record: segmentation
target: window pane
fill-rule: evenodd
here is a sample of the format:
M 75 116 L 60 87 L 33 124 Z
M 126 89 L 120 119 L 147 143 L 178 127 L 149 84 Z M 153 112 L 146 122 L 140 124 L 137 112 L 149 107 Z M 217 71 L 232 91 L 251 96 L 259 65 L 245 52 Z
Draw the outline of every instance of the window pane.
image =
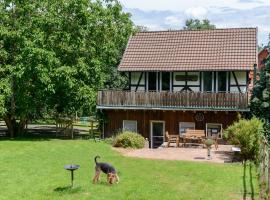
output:
M 195 127 L 195 123 L 191 122 L 180 122 L 179 129 L 180 136 L 181 135 L 185 134 L 186 130 L 189 129 L 193 129 L 194 131 Z
M 204 88 L 203 86 L 203 91 L 211 92 L 212 90 L 212 72 L 203 72 L 203 84 Z
M 159 122 L 153 122 L 152 126 L 153 130 L 152 129 L 153 133 L 152 132 L 153 136 L 163 136 L 163 123 Z
M 129 130 L 127 131 L 137 132 L 137 121 L 125 120 L 123 122 L 123 130 Z
M 158 74 L 155 72 L 149 72 L 148 75 L 148 90 L 153 91 L 154 91 L 157 89 L 156 85 L 157 87 L 156 81 L 157 83 L 156 75 Z
M 170 90 L 170 73 L 168 72 L 162 72 L 162 90 Z
M 222 125 L 220 124 L 209 124 L 205 125 L 207 126 L 207 137 L 211 138 L 212 137 L 216 138 L 217 137 L 221 137 Z
M 226 79 L 227 75 L 226 77 L 227 73 L 225 72 L 218 72 L 218 91 L 226 91 Z

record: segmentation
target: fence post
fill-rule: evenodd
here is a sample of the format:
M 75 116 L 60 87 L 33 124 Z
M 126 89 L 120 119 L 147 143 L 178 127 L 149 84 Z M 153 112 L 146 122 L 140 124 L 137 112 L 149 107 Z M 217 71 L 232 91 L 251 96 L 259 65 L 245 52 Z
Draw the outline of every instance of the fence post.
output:
M 270 157 L 269 159 L 270 153 L 269 147 L 267 144 L 268 150 L 267 148 L 268 154 L 268 174 L 267 179 L 268 177 L 267 186 L 267 194 L 269 194 L 270 192 Z

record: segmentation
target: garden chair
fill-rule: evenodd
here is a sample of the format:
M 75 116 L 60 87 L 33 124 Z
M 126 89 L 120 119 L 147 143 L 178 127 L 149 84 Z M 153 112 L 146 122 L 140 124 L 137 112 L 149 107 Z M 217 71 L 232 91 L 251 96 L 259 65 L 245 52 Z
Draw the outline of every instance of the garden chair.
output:
M 167 147 L 171 146 L 170 145 L 170 143 L 176 143 L 176 147 L 179 147 L 179 135 L 169 135 L 168 131 L 166 131 L 165 134 L 168 142 L 167 143 Z

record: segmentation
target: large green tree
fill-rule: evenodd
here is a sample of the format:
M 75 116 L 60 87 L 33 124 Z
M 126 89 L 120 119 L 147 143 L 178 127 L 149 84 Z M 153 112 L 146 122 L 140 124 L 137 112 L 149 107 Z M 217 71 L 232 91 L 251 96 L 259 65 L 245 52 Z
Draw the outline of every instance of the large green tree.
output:
M 117 0 L 100 0 L 96 1 L 82 0 L 43 0 L 39 1 L 1 0 L 0 5 L 0 94 L 0 114 L 4 119 L 8 127 L 9 133 L 12 137 L 22 132 L 27 121 L 50 111 L 59 114 L 70 114 L 78 110 L 89 112 L 94 108 L 97 90 L 101 88 L 118 86 L 122 84 L 122 77 L 117 73 L 116 69 L 129 37 L 134 30 L 129 14 L 123 12 L 121 6 Z
M 214 29 L 216 28 L 215 25 L 211 24 L 211 22 L 207 19 L 202 20 L 196 19 L 187 19 L 185 23 L 185 26 L 182 28 L 185 30 L 199 30 L 210 29 Z
M 260 72 L 260 79 L 256 82 L 254 87 L 253 92 L 251 103 L 251 110 L 252 114 L 261 119 L 264 120 L 265 124 L 264 126 L 265 134 L 269 141 L 270 141 L 270 57 L 269 55 L 265 62 L 265 66 Z

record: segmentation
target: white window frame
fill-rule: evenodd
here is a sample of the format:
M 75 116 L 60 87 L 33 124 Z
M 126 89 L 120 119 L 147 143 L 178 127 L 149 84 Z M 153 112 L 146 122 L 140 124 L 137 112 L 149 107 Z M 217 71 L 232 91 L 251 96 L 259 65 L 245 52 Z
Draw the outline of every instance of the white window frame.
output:
M 129 129 L 124 129 L 124 126 L 125 122 L 135 122 L 136 124 L 136 131 L 135 131 L 137 134 L 138 130 L 137 132 L 138 129 L 137 124 L 137 120 L 123 120 L 122 127 L 123 132 L 124 130 L 128 130 Z
M 206 127 L 205 131 L 206 133 L 206 137 L 208 137 L 208 131 L 207 133 L 208 125 L 220 125 L 221 127 L 220 133 L 220 137 L 218 138 L 222 138 L 223 134 L 223 124 L 219 123 L 206 123 Z
M 181 131 L 181 124 L 187 123 L 186 124 L 188 123 L 191 124 L 195 125 L 194 126 L 193 130 L 197 129 L 196 128 L 196 126 L 195 122 L 179 122 L 179 135 L 182 136 Z

